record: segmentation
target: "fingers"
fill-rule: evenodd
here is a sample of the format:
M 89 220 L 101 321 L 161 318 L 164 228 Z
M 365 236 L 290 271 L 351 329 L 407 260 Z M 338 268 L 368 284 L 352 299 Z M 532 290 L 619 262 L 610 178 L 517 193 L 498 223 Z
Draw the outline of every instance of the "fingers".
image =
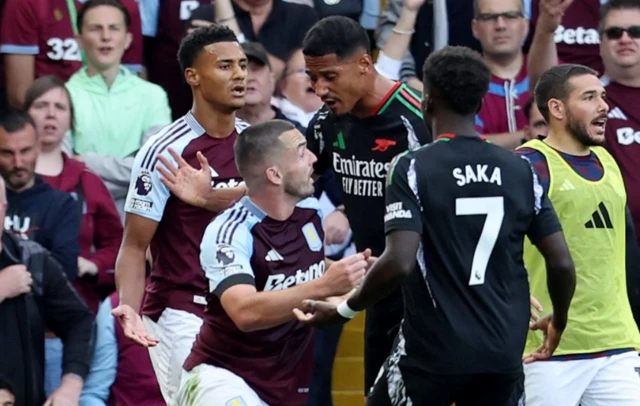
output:
M 309 313 L 305 313 L 299 309 L 295 308 L 294 307 L 293 312 L 295 316 L 300 322 L 305 323 L 309 323 L 313 321 L 313 315 Z
M 365 258 L 363 254 L 354 254 L 340 260 L 340 262 L 342 262 L 348 266 L 352 264 L 354 264 L 360 261 L 364 261 Z
M 199 150 L 196 155 L 198 160 L 200 164 L 202 169 L 208 173 L 210 173 L 210 170 L 208 160 Z
M 169 186 L 169 184 L 175 184 L 177 181 L 177 172 L 178 170 L 174 167 L 172 170 L 171 168 L 167 169 L 160 165 L 157 165 L 156 168 L 161 175 L 161 181 L 166 184 L 165 185 Z
M 190 22 L 191 26 L 195 28 L 204 27 L 214 24 L 212 22 L 204 20 L 195 19 Z
M 368 248 L 366 249 L 361 253 L 364 255 L 365 259 L 369 259 L 367 258 L 371 257 L 372 253 L 371 249 Z
M 538 300 L 538 299 L 533 296 L 530 296 L 530 303 L 532 307 L 533 307 L 540 312 L 544 311 L 543 310 L 543 308 L 541 304 Z
M 171 172 L 173 174 L 177 174 L 178 172 L 178 167 L 177 167 L 165 156 L 161 154 L 158 154 L 158 160 L 163 164 L 161 165 L 157 165 L 157 168 L 165 168 Z M 172 151 L 171 147 L 169 150 Z
M 124 308 L 123 310 L 122 306 L 117 306 L 116 308 L 112 309 L 111 313 L 114 317 L 119 318 L 124 315 Z
M 169 147 L 168 150 L 171 155 L 175 160 L 178 164 L 178 168 L 186 167 L 190 167 L 190 166 L 184 159 L 181 155 L 176 152 L 173 148 Z

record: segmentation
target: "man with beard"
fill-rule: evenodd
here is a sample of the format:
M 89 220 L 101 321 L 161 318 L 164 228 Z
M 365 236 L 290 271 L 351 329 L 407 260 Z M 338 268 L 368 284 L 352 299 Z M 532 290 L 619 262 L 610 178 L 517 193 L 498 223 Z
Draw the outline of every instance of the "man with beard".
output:
M 325 262 L 322 221 L 319 203 L 312 195 L 314 191 L 312 176 L 315 157 L 307 148 L 305 137 L 288 121 L 273 120 L 247 128 L 235 143 L 235 161 L 248 189 L 248 195 L 222 213 L 207 227 L 202 241 L 200 260 L 209 284 L 205 320 L 190 355 L 185 362 L 178 397 L 178 404 L 196 406 L 221 405 L 263 406 L 267 405 L 306 406 L 313 367 L 313 329 L 295 320 L 293 310 L 308 296 L 319 299 L 346 294 L 362 280 L 371 251 L 353 255 L 333 263 Z
M 626 290 L 625 249 L 630 250 L 635 244 L 635 237 L 628 232 L 633 229 L 633 223 L 626 207 L 626 192 L 620 170 L 611 155 L 602 147 L 609 108 L 605 99 L 605 90 L 593 69 L 580 65 L 559 65 L 545 72 L 536 87 L 535 96 L 539 110 L 549 125 L 549 133 L 545 141 L 531 140 L 517 151 L 529 159 L 537 170 L 562 225 L 576 269 L 576 290 L 569 313 L 569 320 L 561 342 L 553 357 L 546 362 L 534 362 L 524 366 L 526 406 L 561 405 L 640 405 L 640 360 L 636 349 L 640 347 L 640 334 L 634 321 Z M 524 252 L 525 263 L 529 274 L 532 295 L 536 297 L 544 308 L 550 308 L 551 301 L 546 289 L 547 283 L 543 260 L 538 250 L 527 241 Z M 528 336 L 525 354 L 542 344 L 542 334 L 531 331 Z

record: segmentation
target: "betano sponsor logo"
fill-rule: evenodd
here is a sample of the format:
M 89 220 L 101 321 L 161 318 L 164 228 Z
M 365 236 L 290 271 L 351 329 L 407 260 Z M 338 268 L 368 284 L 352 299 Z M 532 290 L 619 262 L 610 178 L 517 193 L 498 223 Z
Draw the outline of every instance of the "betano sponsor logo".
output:
M 323 261 L 313 264 L 306 270 L 298 269 L 295 275 L 286 276 L 285 274 L 278 274 L 270 275 L 265 283 L 264 291 L 273 291 L 286 289 L 292 286 L 302 284 L 321 277 L 325 271 L 325 262 Z
M 554 39 L 555 43 L 564 43 L 570 45 L 583 45 L 600 44 L 600 37 L 597 29 L 593 28 L 575 27 L 577 28 L 566 28 L 560 24 L 554 33 Z

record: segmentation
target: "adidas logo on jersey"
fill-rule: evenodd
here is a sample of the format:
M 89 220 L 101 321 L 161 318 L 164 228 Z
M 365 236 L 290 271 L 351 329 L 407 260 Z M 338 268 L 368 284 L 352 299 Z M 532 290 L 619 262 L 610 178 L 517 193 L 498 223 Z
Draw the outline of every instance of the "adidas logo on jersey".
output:
M 571 182 L 570 182 L 567 178 L 559 188 L 560 192 L 561 191 L 575 190 L 575 188 Z
M 613 119 L 618 119 L 627 121 L 628 119 L 626 116 L 619 107 L 615 107 L 615 108 L 608 112 L 608 118 Z
M 267 253 L 266 257 L 265 255 L 265 260 L 269 262 L 280 261 L 284 260 L 283 259 L 283 258 L 276 250 L 272 249 Z
M 265 283 L 263 291 L 273 291 L 286 289 L 294 285 L 302 284 L 321 277 L 325 271 L 325 260 L 320 261 L 320 262 L 313 264 L 306 270 L 298 269 L 295 275 L 291 275 L 287 277 L 283 274 L 278 274 L 270 275 Z
M 585 223 L 585 227 L 588 228 L 604 229 L 605 228 L 610 229 L 614 229 L 607 209 L 602 201 L 598 206 L 597 210 L 592 213 L 592 219 Z

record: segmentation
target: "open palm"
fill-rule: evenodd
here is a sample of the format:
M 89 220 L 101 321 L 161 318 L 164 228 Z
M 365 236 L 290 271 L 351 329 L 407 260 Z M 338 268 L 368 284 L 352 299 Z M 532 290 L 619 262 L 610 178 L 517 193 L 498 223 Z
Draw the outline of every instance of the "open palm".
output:
M 196 169 L 187 162 L 173 149 L 169 147 L 169 152 L 178 164 L 177 168 L 166 156 L 159 155 L 158 157 L 163 166 L 158 165 L 157 169 L 161 174 L 161 180 L 174 195 L 184 202 L 193 206 L 200 207 L 204 206 L 204 196 L 211 191 L 211 183 L 212 177 L 210 167 L 206 158 L 201 152 L 197 152 L 197 158 L 200 163 L 201 169 Z

